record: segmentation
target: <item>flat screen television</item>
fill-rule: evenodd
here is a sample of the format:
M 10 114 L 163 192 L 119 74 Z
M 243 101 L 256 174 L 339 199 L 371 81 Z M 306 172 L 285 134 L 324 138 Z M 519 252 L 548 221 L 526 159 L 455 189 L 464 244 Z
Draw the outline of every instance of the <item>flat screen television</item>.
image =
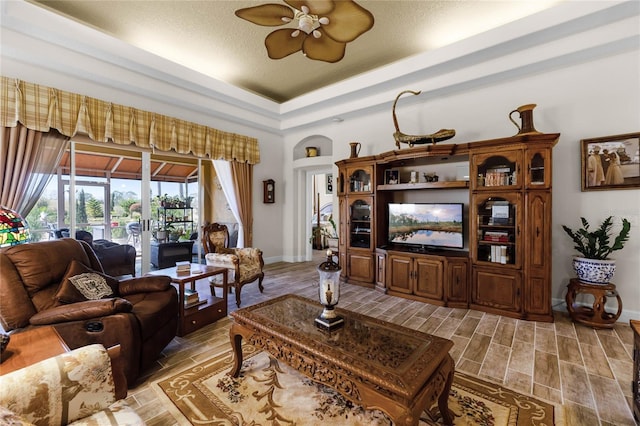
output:
M 464 205 L 460 203 L 404 203 L 400 204 L 392 203 L 388 205 L 388 243 L 392 245 L 402 245 L 425 248 L 456 248 L 460 249 L 464 248 L 463 229 L 463 217 Z

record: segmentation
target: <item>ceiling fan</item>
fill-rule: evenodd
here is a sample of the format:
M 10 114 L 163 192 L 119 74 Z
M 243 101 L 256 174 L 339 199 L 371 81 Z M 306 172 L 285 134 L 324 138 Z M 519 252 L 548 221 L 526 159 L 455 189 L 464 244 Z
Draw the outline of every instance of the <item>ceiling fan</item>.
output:
M 373 27 L 374 17 L 370 12 L 351 0 L 284 0 L 285 5 L 272 3 L 236 10 L 236 16 L 258 25 L 267 26 L 294 25 L 294 26 L 273 31 L 265 38 L 265 45 L 270 59 L 281 59 L 296 52 L 301 51 L 307 58 L 333 63 L 340 61 L 344 56 L 347 43 L 352 41 Z

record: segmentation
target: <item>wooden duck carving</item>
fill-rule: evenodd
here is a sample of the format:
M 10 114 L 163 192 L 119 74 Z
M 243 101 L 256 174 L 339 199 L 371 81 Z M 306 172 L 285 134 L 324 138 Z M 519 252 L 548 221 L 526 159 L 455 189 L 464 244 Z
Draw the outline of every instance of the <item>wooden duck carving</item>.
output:
M 431 142 L 432 144 L 452 138 L 455 134 L 455 130 L 451 129 L 441 129 L 435 133 L 423 135 L 408 135 L 401 132 L 399 128 L 395 110 L 398 99 L 405 93 L 411 93 L 418 96 L 422 91 L 417 91 L 405 90 L 398 94 L 393 105 L 393 120 L 396 131 L 394 133 L 394 138 L 396 142 L 396 145 L 399 149 L 401 143 L 405 143 L 412 147 L 416 144 L 423 144 Z

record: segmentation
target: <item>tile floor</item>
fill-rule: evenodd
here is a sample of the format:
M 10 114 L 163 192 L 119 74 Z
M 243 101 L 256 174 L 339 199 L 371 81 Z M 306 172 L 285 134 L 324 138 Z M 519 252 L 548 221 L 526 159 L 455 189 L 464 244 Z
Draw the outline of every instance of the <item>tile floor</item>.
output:
M 458 370 L 503 384 L 515 390 L 563 405 L 565 425 L 635 425 L 631 409 L 632 348 L 633 336 L 629 324 L 619 323 L 612 330 L 597 330 L 572 323 L 566 313 L 555 312 L 555 323 L 542 323 L 517 320 L 472 310 L 444 308 L 382 294 L 374 290 L 344 283 L 341 292 L 339 306 L 414 329 L 451 339 L 455 344 L 451 352 Z M 224 319 L 183 337 L 176 337 L 167 347 L 158 361 L 157 368 L 147 372 L 129 392 L 128 400 L 150 425 L 169 425 L 180 424 L 160 403 L 150 383 L 181 371 L 189 366 L 229 348 L 228 335 L 229 320 Z M 242 292 L 242 306 L 248 306 L 289 292 L 316 299 L 317 295 L 317 261 L 297 263 L 279 263 L 265 266 L 264 294 L 260 294 L 256 283 L 245 286 Z M 209 291 L 207 281 L 198 282 L 198 291 Z M 229 297 L 229 312 L 236 310 L 235 297 Z

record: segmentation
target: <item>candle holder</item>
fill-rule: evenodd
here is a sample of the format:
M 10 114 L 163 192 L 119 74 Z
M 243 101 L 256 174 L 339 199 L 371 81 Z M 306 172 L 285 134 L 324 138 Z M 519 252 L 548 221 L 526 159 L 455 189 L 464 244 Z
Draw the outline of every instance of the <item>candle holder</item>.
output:
M 319 299 L 324 308 L 322 312 L 315 320 L 315 324 L 320 328 L 330 331 L 340 327 L 344 324 L 344 319 L 337 315 L 334 308 L 338 304 L 340 293 L 340 275 L 341 269 L 339 265 L 333 261 L 333 254 L 331 250 L 327 250 L 327 257 L 326 261 L 320 264 L 317 269 L 319 273 Z

